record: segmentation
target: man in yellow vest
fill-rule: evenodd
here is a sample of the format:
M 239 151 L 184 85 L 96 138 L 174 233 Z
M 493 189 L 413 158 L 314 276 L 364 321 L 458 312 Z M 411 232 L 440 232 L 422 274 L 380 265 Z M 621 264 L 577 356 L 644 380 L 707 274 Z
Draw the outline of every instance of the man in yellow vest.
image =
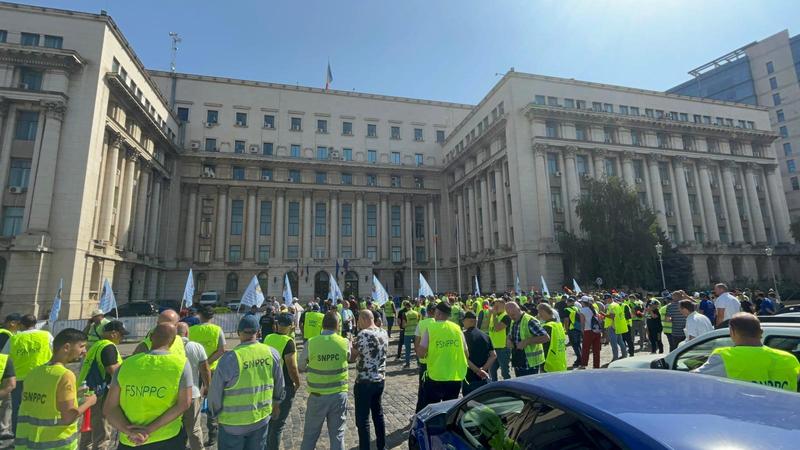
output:
M 111 447 L 113 429 L 104 416 L 103 411 L 105 395 L 112 378 L 122 361 L 118 347 L 123 337 L 129 333 L 122 322 L 117 320 L 107 322 L 102 331 L 102 339 L 96 342 L 88 351 L 83 361 L 77 382 L 79 386 L 85 382 L 88 388 L 97 395 L 97 402 L 91 409 L 91 430 L 81 434 L 80 444 L 81 448 L 90 448 L 94 450 L 107 450 Z
M 78 449 L 78 431 L 77 422 L 84 412 L 96 403 L 96 396 L 91 392 L 85 393 L 81 392 L 82 401 L 79 405 L 75 374 L 64 365 L 79 361 L 86 353 L 87 336 L 77 329 L 67 328 L 57 335 L 53 343 L 54 351 L 50 360 L 46 364 L 35 367 L 27 375 L 18 418 L 18 427 L 16 431 L 15 448 L 20 450 L 37 449 Z
M 271 416 L 276 416 L 280 409 L 279 403 L 283 394 L 284 382 L 280 356 L 275 349 L 258 341 L 258 335 L 260 328 L 257 318 L 252 315 L 246 315 L 240 321 L 237 328 L 240 344 L 221 358 L 213 377 L 208 395 L 208 403 L 210 414 L 218 417 L 220 426 L 217 446 L 218 450 L 244 450 L 264 448 L 266 440 Z
M 297 351 L 294 339 L 294 316 L 288 312 L 282 312 L 276 318 L 276 331 L 265 338 L 264 343 L 275 349 L 281 357 L 281 363 L 285 387 L 283 398 L 280 403 L 280 411 L 270 422 L 266 444 L 267 449 L 279 449 L 282 435 L 286 422 L 291 411 L 296 393 L 300 386 L 300 379 L 297 358 Z
M 384 315 L 386 320 L 386 324 L 387 334 L 390 339 L 391 337 L 392 328 L 394 324 L 394 320 L 396 312 L 396 307 L 393 301 L 390 299 L 384 303 L 383 308 Z
M 547 303 L 540 303 L 537 307 L 537 318 L 543 322 L 543 327 L 550 337 L 549 341 L 542 344 L 545 357 L 543 368 L 545 372 L 558 372 L 567 370 L 566 341 L 566 333 L 561 323 L 555 319 L 556 315 L 556 311 Z
M 103 332 L 105 325 L 110 321 L 105 316 L 105 314 L 100 308 L 93 310 L 87 324 L 83 331 L 88 337 L 88 347 L 91 348 L 95 343 L 103 338 Z
M 348 361 L 350 357 L 350 342 L 338 335 L 339 315 L 335 312 L 328 312 L 323 319 L 323 329 L 320 335 L 310 339 L 302 352 L 299 363 L 301 371 L 307 371 L 306 379 L 309 395 L 306 407 L 306 414 L 300 450 L 315 450 L 320 434 L 323 422 L 327 422 L 331 450 L 343 450 L 345 446 L 345 438 L 347 414 L 348 368 Z
M 175 326 L 179 321 L 179 316 L 173 309 L 166 309 L 159 314 L 157 318 L 157 325 L 164 324 L 169 324 Z M 154 329 L 147 333 L 147 335 L 143 341 L 138 344 L 134 351 L 134 354 L 149 352 L 152 348 L 151 335 L 154 331 Z M 185 351 L 182 339 L 174 339 L 169 350 L 171 353 L 185 358 Z
M 416 354 L 419 355 L 421 338 L 428 326 L 429 325 L 435 322 L 434 316 L 437 303 L 432 302 L 428 304 L 426 311 L 426 317 L 419 322 L 416 329 L 414 339 L 414 346 Z M 419 412 L 423 408 L 424 393 L 423 395 L 424 379 L 424 375 L 427 369 L 427 358 L 419 356 L 418 359 L 418 397 L 415 412 Z
M 527 313 L 523 312 L 518 304 L 512 301 L 506 303 L 506 311 L 512 320 L 512 326 L 507 338 L 507 347 L 512 350 L 511 363 L 514 368 L 515 376 L 519 377 L 538 373 L 545 360 L 542 343 L 549 342 L 550 338 L 537 319 Z
M 729 321 L 730 336 L 735 346 L 718 348 L 714 350 L 704 365 L 695 370 L 695 372 L 760 384 L 797 393 L 800 364 L 793 354 L 765 346 L 762 342 L 762 330 L 758 318 L 750 313 L 739 312 L 735 314 Z
M 421 316 L 417 309 L 409 308 L 405 311 L 402 323 L 403 323 L 403 342 L 405 351 L 404 356 L 404 363 L 403 368 L 409 368 L 410 366 L 412 345 L 415 339 L 415 332 Z
M 12 405 L 11 392 L 15 388 L 12 386 L 5 395 L 0 395 L 0 441 L 4 440 L 13 439 L 12 424 Z M 10 339 L 19 329 L 20 325 L 21 315 L 17 313 L 13 313 L 6 316 L 0 332 L 0 348 L 5 348 Z M 16 381 L 15 373 L 13 377 Z M 7 356 L 7 352 L 4 354 Z
M 446 302 L 437 303 L 434 313 L 435 322 L 428 325 L 420 339 L 420 352 L 419 356 L 427 359 L 427 366 L 423 390 L 423 407 L 429 404 L 458 398 L 462 382 L 465 378 L 468 367 L 468 350 L 463 333 L 460 327 L 449 320 L 452 311 L 450 305 Z
M 621 358 L 625 358 L 629 355 L 624 338 L 624 334 L 628 331 L 628 327 L 623 306 L 608 293 L 603 296 L 607 306 L 606 313 L 606 318 L 611 320 L 610 326 L 607 328 L 608 332 L 609 340 L 612 351 L 613 360 L 620 359 L 620 349 L 621 351 Z
M 565 312 L 565 316 L 561 317 L 563 326 L 567 334 L 570 347 L 571 346 L 576 357 L 573 367 L 579 367 L 582 359 L 581 354 L 582 348 L 582 337 L 583 331 L 581 327 L 580 316 L 580 305 L 576 304 L 576 298 L 571 296 L 567 298 Z
M 31 314 L 25 314 L 20 320 L 21 330 L 10 339 L 2 353 L 7 354 L 13 361 L 16 374 L 16 386 L 12 393 L 12 429 L 16 431 L 17 421 L 17 415 L 22 399 L 22 395 L 24 388 L 24 380 L 33 369 L 48 362 L 52 355 L 53 336 L 47 331 L 36 329 L 36 317 Z
M 152 349 L 145 353 L 138 353 L 126 359 L 115 373 L 105 403 L 104 412 L 109 421 L 120 433 L 119 449 L 168 450 L 186 448 L 186 435 L 182 426 L 182 414 L 191 406 L 193 380 L 190 367 L 186 357 L 172 353 L 171 347 L 176 339 L 176 326 L 171 323 L 160 323 L 153 330 L 150 336 Z
M 504 379 L 510 379 L 510 350 L 506 346 L 507 334 L 510 329 L 511 323 L 511 319 L 507 314 L 505 310 L 505 300 L 501 298 L 495 301 L 489 313 L 487 333 L 491 340 L 496 355 L 496 359 L 491 367 L 491 375 L 492 381 L 499 381 L 498 370 Z
M 224 333 L 221 327 L 211 322 L 214 316 L 214 309 L 210 306 L 206 306 L 199 310 L 199 316 L 201 323 L 190 327 L 188 336 L 191 341 L 196 342 L 203 346 L 208 359 L 207 362 L 212 373 L 217 368 L 217 362 L 224 352 L 226 343 Z M 215 417 L 208 415 L 206 424 L 207 426 L 207 446 L 213 445 L 217 438 L 218 430 L 218 425 Z
M 309 310 L 303 313 L 300 324 L 302 328 L 304 341 L 306 341 L 313 337 L 317 336 L 321 333 L 322 327 L 322 322 L 324 315 L 320 311 L 320 306 L 316 303 L 309 303 Z

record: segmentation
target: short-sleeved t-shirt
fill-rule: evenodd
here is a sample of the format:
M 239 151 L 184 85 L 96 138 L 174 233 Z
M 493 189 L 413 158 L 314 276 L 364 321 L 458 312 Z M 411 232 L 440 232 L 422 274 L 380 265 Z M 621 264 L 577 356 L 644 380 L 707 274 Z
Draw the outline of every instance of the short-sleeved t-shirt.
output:
M 386 363 L 386 358 L 388 351 L 388 339 L 386 331 L 377 327 L 360 330 L 357 335 L 354 344 L 358 351 L 359 355 L 356 367 L 357 370 L 356 381 L 375 382 L 383 381 L 385 377 Z
M 59 380 L 57 390 L 56 398 L 57 402 L 74 401 L 77 395 L 76 384 L 76 378 L 74 372 L 70 371 L 66 371 Z
M 200 383 L 199 372 L 199 367 L 201 363 L 207 360 L 207 355 L 203 346 L 197 342 L 189 341 L 188 339 L 184 339 L 185 350 L 187 361 L 189 364 L 191 371 L 193 385 L 192 386 L 192 398 L 200 398 L 200 392 L 199 387 Z
M 464 331 L 464 335 L 469 353 L 469 360 L 478 367 L 482 367 L 488 360 L 490 352 L 494 350 L 489 336 L 484 332 L 474 327 Z M 472 370 L 468 370 L 466 376 L 466 381 L 478 381 L 479 377 Z
M 284 363 L 282 364 L 284 381 L 287 389 L 292 389 L 292 380 L 289 374 L 288 366 L 285 364 L 285 357 L 297 353 L 296 345 L 293 339 L 286 342 L 286 344 L 281 355 L 281 359 Z
M 111 366 L 115 364 L 119 361 L 119 353 L 116 345 L 106 345 L 100 353 L 101 363 L 104 368 Z M 111 374 L 105 371 L 106 375 L 105 379 L 106 383 L 111 382 Z

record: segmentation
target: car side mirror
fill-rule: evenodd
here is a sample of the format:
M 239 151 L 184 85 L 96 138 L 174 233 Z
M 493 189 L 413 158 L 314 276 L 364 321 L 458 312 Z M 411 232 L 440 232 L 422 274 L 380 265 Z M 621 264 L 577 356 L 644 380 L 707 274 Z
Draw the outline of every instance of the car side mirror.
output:
M 426 427 L 429 435 L 436 435 L 444 433 L 447 429 L 447 415 L 443 413 L 434 416 L 430 418 L 426 421 Z
M 669 369 L 669 365 L 668 364 L 664 358 L 661 358 L 651 361 L 650 366 L 651 369 Z

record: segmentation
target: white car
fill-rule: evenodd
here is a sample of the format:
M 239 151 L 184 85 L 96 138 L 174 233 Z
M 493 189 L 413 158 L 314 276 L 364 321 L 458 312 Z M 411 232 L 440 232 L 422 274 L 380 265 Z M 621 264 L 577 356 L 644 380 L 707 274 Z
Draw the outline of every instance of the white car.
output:
M 706 362 L 713 350 L 720 347 L 727 347 L 733 345 L 728 328 L 711 331 L 681 345 L 677 349 L 662 357 L 658 354 L 640 353 L 636 356 L 617 360 L 609 364 L 607 368 L 614 369 L 648 368 L 687 371 L 694 370 Z M 770 322 L 762 323 L 764 345 L 790 352 L 800 359 L 800 323 Z

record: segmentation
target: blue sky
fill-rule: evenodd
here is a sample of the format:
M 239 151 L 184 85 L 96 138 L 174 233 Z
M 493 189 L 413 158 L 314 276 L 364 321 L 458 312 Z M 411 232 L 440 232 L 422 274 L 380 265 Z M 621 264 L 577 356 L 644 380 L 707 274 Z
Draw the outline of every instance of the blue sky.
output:
M 324 86 L 325 66 L 330 58 L 334 79 L 333 88 L 411 97 L 470 103 L 477 103 L 510 66 L 520 71 L 657 90 L 664 90 L 688 79 L 687 71 L 743 45 L 793 26 L 789 33 L 800 34 L 800 0 L 621 0 L 451 1 L 421 0 L 323 1 L 229 1 L 148 0 L 126 1 L 107 0 L 77 1 L 50 0 L 31 2 L 39 5 L 95 12 L 105 8 L 114 18 L 147 67 L 166 70 L 169 66 L 169 31 L 177 31 L 183 38 L 178 57 L 178 71 L 313 86 Z

